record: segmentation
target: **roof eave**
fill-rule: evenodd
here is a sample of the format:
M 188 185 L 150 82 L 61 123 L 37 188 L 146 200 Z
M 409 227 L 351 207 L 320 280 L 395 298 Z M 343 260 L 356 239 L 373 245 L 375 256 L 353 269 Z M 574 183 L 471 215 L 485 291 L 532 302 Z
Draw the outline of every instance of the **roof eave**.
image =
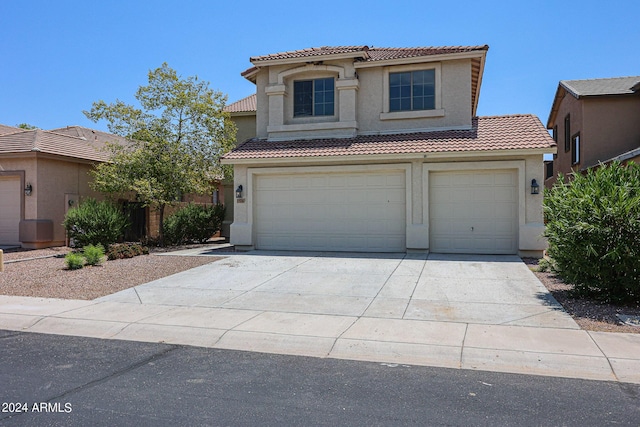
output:
M 365 49 L 356 51 L 340 53 L 313 55 L 276 59 L 262 59 L 250 58 L 250 62 L 257 67 L 263 66 L 280 65 L 325 61 L 360 58 L 364 59 L 368 57 Z
M 564 97 L 567 92 L 564 86 L 560 83 L 557 88 L 547 122 L 547 129 L 552 129 L 556 119 L 559 109 L 560 103 Z
M 474 118 L 477 114 L 477 109 L 479 102 L 480 92 L 481 94 L 481 88 L 484 70 L 486 58 L 487 50 L 483 50 L 480 59 L 480 67 L 478 75 L 478 81 L 475 95 L 474 100 L 474 104 L 472 107 L 472 115 Z
M 354 64 L 354 68 L 365 68 L 386 66 L 433 62 L 449 60 L 464 59 L 481 58 L 483 62 L 488 50 L 483 49 L 479 50 L 475 50 L 466 52 L 438 54 L 406 57 L 384 60 L 374 61 L 358 62 Z
M 551 146 L 543 148 L 511 149 L 464 151 L 414 152 L 416 153 L 380 154 L 342 155 L 326 156 L 307 156 L 285 157 L 255 158 L 233 159 L 228 159 L 222 158 L 221 163 L 227 165 L 246 165 L 257 164 L 261 165 L 272 164 L 327 163 L 369 161 L 373 160 L 378 161 L 392 160 L 394 161 L 424 159 L 437 159 L 471 157 L 514 156 L 553 154 L 557 153 L 557 147 Z

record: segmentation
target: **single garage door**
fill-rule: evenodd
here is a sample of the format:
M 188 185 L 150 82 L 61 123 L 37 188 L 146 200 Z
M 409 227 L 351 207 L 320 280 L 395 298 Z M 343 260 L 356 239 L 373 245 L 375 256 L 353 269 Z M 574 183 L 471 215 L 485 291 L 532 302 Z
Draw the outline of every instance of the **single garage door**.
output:
M 431 172 L 429 178 L 430 249 L 433 252 L 449 253 L 512 254 L 517 252 L 517 224 L 518 206 L 517 175 L 515 170 Z
M 0 176 L 0 244 L 5 245 L 15 245 L 19 243 L 20 203 L 21 201 L 20 196 L 21 186 L 19 177 Z
M 260 249 L 293 250 L 392 252 L 405 252 L 406 215 L 405 204 L 405 171 L 392 172 L 294 174 L 288 175 L 258 175 L 256 183 L 254 221 L 256 236 L 256 247 Z

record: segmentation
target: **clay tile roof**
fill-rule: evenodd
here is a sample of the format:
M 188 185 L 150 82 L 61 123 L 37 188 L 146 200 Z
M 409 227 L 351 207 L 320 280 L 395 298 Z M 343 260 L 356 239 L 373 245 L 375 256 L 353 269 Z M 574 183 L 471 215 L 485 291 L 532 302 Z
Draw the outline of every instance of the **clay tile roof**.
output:
M 538 118 L 532 115 L 511 115 L 473 118 L 471 130 L 453 130 L 385 135 L 360 135 L 353 138 L 337 139 L 295 140 L 278 142 L 259 139 L 248 140 L 223 157 L 226 160 L 310 157 L 425 153 L 448 152 L 464 152 L 523 149 L 548 149 L 556 145 Z
M 566 80 L 560 81 L 560 85 L 577 98 L 584 96 L 615 95 L 622 95 L 635 93 L 634 87 L 640 84 L 640 76 L 632 76 L 630 77 L 604 78 L 598 79 L 576 80 Z
M 92 161 L 108 161 L 108 153 L 102 149 L 107 141 L 117 142 L 126 141 L 125 139 L 114 135 L 81 127 L 74 126 L 51 131 L 47 131 L 39 129 L 33 130 L 22 130 L 8 134 L 0 135 L 0 154 L 38 152 Z
M 323 46 L 325 47 L 310 48 L 299 50 L 283 52 L 260 56 L 253 57 L 249 58 L 252 63 L 270 60 L 276 60 L 296 58 L 316 57 L 319 56 L 340 54 L 349 53 L 356 53 L 365 51 L 369 48 L 366 46 L 339 46 L 335 47 Z
M 250 61 L 255 64 L 264 61 L 292 59 L 321 57 L 321 56 L 352 53 L 362 57 L 364 62 L 377 61 L 393 59 L 417 57 L 444 54 L 459 53 L 483 50 L 489 50 L 487 45 L 480 46 L 454 46 L 432 47 L 389 48 L 379 47 L 357 46 L 340 46 L 332 47 L 328 46 L 291 51 L 284 52 L 261 56 L 251 57 Z
M 394 59 L 419 57 L 444 54 L 459 53 L 475 51 L 488 50 L 487 44 L 482 46 L 454 46 L 432 47 L 398 48 L 370 48 L 367 53 L 369 58 L 366 60 L 369 62 Z
M 0 124 L 0 135 L 4 135 L 5 134 L 18 132 L 23 130 L 23 129 L 15 127 L 4 125 Z
M 223 110 L 230 113 L 251 112 L 257 112 L 257 97 L 255 93 L 251 95 L 246 97 L 228 105 Z

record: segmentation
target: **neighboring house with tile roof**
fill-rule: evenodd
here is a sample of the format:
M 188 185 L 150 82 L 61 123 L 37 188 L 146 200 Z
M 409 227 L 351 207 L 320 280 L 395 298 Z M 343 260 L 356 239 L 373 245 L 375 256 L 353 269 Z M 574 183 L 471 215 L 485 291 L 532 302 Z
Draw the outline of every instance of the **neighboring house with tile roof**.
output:
M 0 245 L 20 245 L 27 248 L 33 248 L 64 245 L 66 238 L 62 222 L 67 211 L 79 201 L 81 197 L 100 197 L 89 186 L 89 172 L 95 162 L 102 162 L 108 159 L 108 154 L 101 149 L 106 141 L 120 142 L 122 138 L 112 135 L 100 133 L 100 137 L 90 139 L 83 135 L 67 133 L 67 128 L 48 131 L 39 129 L 29 130 L 0 126 Z
M 230 113 L 231 119 L 235 123 L 237 128 L 236 139 L 239 143 L 256 136 L 256 117 L 257 105 L 256 103 L 257 97 L 255 93 L 244 98 L 230 104 L 226 106 L 224 110 Z
M 233 164 L 236 195 L 234 222 L 231 227 L 231 242 L 241 249 L 358 251 L 371 252 L 426 252 L 540 255 L 546 246 L 541 206 L 542 194 L 532 194 L 532 184 L 543 180 L 543 155 L 555 153 L 555 144 L 537 117 L 530 115 L 475 117 L 488 45 L 404 48 L 378 48 L 363 46 L 322 47 L 251 57 L 252 67 L 240 74 L 256 85 L 255 104 L 256 116 L 255 135 L 224 156 L 223 163 Z
M 559 82 L 547 123 L 547 128 L 552 130 L 554 139 L 558 145 L 558 151 L 553 160 L 546 162 L 545 186 L 550 187 L 555 183 L 559 172 L 566 175 L 576 171 L 584 171 L 589 168 L 615 160 L 640 162 L 640 76 L 580 80 L 564 80 Z
M 89 184 L 91 180 L 89 173 L 95 163 L 108 161 L 109 153 L 105 150 L 107 143 L 130 144 L 126 138 L 104 132 L 78 126 L 69 126 L 48 131 L 39 129 L 30 130 L 0 125 L 0 246 L 8 245 L 29 248 L 60 246 L 66 244 L 66 234 L 62 224 L 67 211 L 85 198 L 92 197 L 100 199 L 103 195 L 92 190 Z M 157 236 L 159 227 L 158 213 L 132 200 L 120 199 L 119 203 L 130 216 L 131 227 L 126 238 L 137 239 L 146 236 Z M 220 185 L 215 196 L 210 196 L 185 196 L 184 201 L 209 204 L 224 198 L 224 191 Z M 226 193 L 231 194 L 231 185 Z M 174 210 L 168 209 L 167 216 Z

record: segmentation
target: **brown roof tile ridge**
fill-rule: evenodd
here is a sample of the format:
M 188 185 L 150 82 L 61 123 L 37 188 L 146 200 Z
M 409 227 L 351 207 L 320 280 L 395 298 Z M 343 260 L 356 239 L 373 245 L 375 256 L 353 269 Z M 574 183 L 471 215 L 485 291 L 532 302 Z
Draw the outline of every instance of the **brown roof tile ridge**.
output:
M 405 47 L 370 47 L 369 50 L 391 50 L 395 51 L 402 50 L 418 50 L 422 49 L 429 50 L 437 50 L 458 49 L 481 50 L 488 50 L 489 46 L 486 44 L 482 45 L 459 45 L 437 46 L 427 46 Z
M 535 117 L 533 114 L 529 113 L 513 113 L 515 114 L 501 115 L 477 116 L 476 118 L 479 119 L 498 119 L 508 118 L 529 117 Z
M 313 47 L 295 50 L 287 51 L 252 57 L 250 57 L 250 62 L 257 61 L 263 61 L 281 57 L 286 56 L 301 55 L 309 53 L 314 53 L 312 54 L 320 53 L 326 51 L 355 51 L 368 49 L 368 46 L 323 46 L 319 47 Z

